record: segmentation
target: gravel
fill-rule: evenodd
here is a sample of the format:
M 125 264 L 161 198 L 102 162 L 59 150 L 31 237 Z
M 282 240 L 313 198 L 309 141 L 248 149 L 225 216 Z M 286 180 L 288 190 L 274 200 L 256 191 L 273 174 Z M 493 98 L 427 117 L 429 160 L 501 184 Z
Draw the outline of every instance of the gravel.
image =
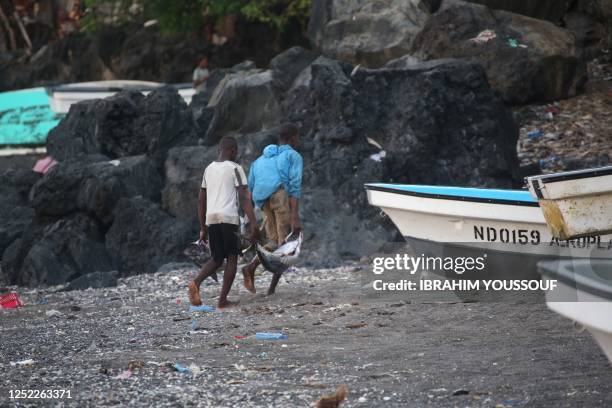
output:
M 334 269 L 297 268 L 282 279 L 275 296 L 249 295 L 238 278 L 229 298 L 241 300 L 238 308 L 221 312 L 189 312 L 185 285 L 196 269 L 183 265 L 156 273 L 120 279 L 118 287 L 66 292 L 57 288 L 29 290 L 15 287 L 26 305 L 18 309 L 0 310 L 0 406 L 14 406 L 17 400 L 9 400 L 9 389 L 70 389 L 72 398 L 61 401 L 69 406 L 162 406 L 247 407 L 312 406 L 317 399 L 346 383 L 349 393 L 343 407 L 467 406 L 482 407 L 539 406 L 600 406 L 612 404 L 609 363 L 588 333 L 576 331 L 570 322 L 547 310 L 541 297 L 505 303 L 432 302 L 407 296 L 403 301 L 387 302 L 362 298 L 361 273 L 367 265 L 355 263 Z M 214 306 L 220 287 L 208 279 L 202 295 L 205 304 Z M 289 337 L 284 341 L 256 341 L 255 332 L 281 332 Z M 57 405 L 59 400 L 19 400 L 19 406 Z M 264 293 L 271 275 L 259 274 L 256 280 L 259 291 Z M 172 367 L 177 363 L 189 371 L 183 374 Z

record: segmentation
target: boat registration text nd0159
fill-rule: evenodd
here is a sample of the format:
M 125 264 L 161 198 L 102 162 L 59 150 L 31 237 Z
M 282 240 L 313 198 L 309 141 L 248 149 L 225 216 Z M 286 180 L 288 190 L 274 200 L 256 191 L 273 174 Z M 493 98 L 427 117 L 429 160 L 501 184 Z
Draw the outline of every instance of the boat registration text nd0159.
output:
M 541 240 L 541 236 L 540 231 L 536 230 L 501 228 L 489 227 L 474 225 L 474 239 L 477 241 L 496 242 L 526 245 L 528 244 L 535 245 L 539 244 Z

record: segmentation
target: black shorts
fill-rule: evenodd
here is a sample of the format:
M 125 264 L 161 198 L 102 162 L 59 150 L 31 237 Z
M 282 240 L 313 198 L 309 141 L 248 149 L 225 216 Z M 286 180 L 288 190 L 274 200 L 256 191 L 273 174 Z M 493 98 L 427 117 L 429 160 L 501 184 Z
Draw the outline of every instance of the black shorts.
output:
M 219 224 L 213 224 L 208 226 L 208 236 L 211 253 L 212 258 L 217 262 L 221 262 L 228 257 L 234 255 L 236 256 L 240 254 L 240 249 L 238 229 L 238 225 L 224 223 Z

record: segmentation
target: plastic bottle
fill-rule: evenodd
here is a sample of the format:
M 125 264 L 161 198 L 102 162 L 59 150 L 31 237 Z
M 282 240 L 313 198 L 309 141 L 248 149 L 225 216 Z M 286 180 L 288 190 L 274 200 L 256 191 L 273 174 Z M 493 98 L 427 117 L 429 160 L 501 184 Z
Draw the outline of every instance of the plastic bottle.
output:
M 287 339 L 288 337 L 282 333 L 278 333 L 260 332 L 261 333 L 256 333 L 256 339 L 259 340 L 276 340 Z

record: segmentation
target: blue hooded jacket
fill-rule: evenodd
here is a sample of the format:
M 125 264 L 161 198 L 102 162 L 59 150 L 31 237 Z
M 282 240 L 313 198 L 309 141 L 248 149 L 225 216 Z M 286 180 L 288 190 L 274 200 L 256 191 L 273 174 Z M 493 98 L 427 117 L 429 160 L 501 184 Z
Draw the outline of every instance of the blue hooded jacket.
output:
M 290 197 L 300 198 L 303 166 L 302 156 L 289 145 L 284 145 L 278 146 L 273 144 L 268 146 L 263 150 L 263 154 L 251 165 L 248 178 L 248 184 L 257 208 L 261 208 L 266 200 L 282 186 Z

